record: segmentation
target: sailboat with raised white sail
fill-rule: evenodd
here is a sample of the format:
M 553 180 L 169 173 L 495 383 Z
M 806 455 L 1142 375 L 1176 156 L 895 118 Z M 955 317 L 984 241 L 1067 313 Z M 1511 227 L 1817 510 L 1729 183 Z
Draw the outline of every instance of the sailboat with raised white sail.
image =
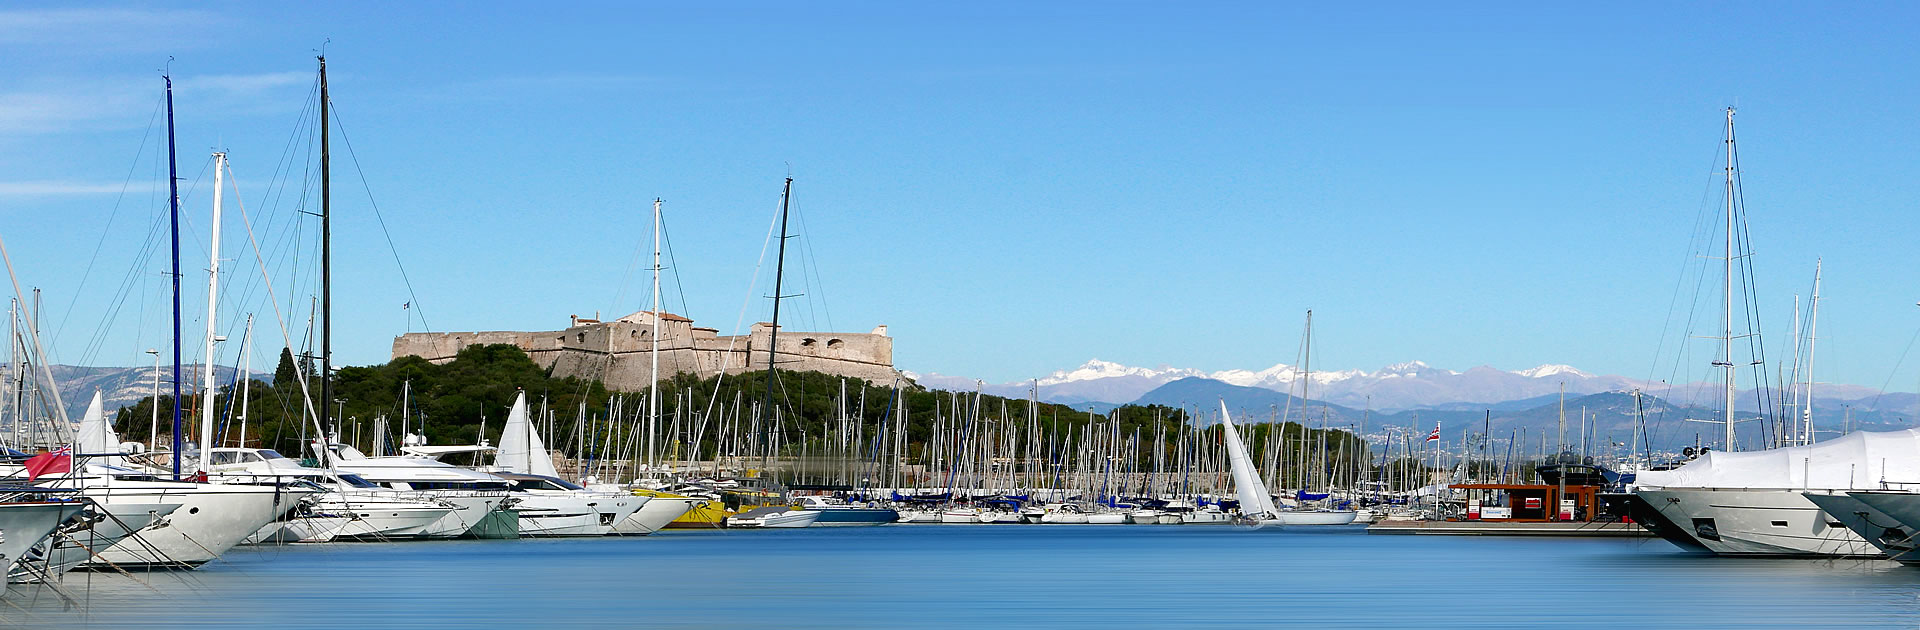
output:
M 610 534 L 616 525 L 640 509 L 651 498 L 627 493 L 591 491 L 560 478 L 549 451 L 530 420 L 525 391 L 517 394 L 504 427 L 493 468 L 487 471 L 513 482 L 512 495 L 518 500 L 513 507 L 519 518 L 519 532 L 525 536 L 595 536 Z
M 1226 404 L 1222 399 L 1221 404 L 1221 419 L 1236 496 L 1240 503 L 1240 513 L 1236 519 L 1238 523 L 1255 527 L 1278 526 L 1286 524 L 1278 518 L 1281 510 L 1276 506 L 1235 427 Z

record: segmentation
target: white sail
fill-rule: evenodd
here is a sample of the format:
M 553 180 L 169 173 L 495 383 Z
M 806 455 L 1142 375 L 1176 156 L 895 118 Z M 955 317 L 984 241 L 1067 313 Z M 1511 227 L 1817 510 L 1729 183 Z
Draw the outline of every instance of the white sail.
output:
M 96 391 L 77 430 L 75 439 L 77 452 L 84 455 L 93 455 L 119 452 L 119 440 L 104 416 L 102 394 Z M 95 460 L 103 463 L 118 464 L 119 457 L 112 457 Z
M 1247 515 L 1271 518 L 1279 513 L 1256 469 L 1231 419 L 1226 404 L 1221 400 L 1222 419 L 1236 494 L 1241 504 L 1242 512 Z
M 517 396 L 504 426 L 495 465 L 508 472 L 558 477 L 558 473 L 546 448 L 530 420 L 525 392 L 521 392 Z

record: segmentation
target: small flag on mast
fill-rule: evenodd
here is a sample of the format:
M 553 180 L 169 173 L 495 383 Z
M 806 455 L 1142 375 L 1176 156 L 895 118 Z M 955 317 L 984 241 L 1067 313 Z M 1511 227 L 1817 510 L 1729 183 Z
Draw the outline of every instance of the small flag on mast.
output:
M 1428 436 L 1425 441 L 1435 441 L 1441 439 L 1441 429 L 1439 423 L 1436 421 L 1436 427 Z

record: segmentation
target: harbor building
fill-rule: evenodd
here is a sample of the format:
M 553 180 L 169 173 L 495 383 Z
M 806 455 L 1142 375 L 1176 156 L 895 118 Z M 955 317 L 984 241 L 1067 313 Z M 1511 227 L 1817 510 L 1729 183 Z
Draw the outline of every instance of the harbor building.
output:
M 601 380 L 609 389 L 633 391 L 647 387 L 652 368 L 653 338 L 657 316 L 659 332 L 659 373 L 663 379 L 684 372 L 706 377 L 767 369 L 768 345 L 774 341 L 772 324 L 756 322 L 746 335 L 720 336 L 717 329 L 695 326 L 692 319 L 671 313 L 642 311 L 608 321 L 572 316 L 565 330 L 542 332 L 503 331 L 406 333 L 394 339 L 391 357 L 417 356 L 435 363 L 449 362 L 465 347 L 478 344 L 510 344 L 518 347 L 554 376 Z M 866 333 L 780 331 L 774 356 L 780 370 L 813 371 L 863 379 L 878 385 L 889 385 L 897 374 L 892 362 L 892 341 L 884 324 Z

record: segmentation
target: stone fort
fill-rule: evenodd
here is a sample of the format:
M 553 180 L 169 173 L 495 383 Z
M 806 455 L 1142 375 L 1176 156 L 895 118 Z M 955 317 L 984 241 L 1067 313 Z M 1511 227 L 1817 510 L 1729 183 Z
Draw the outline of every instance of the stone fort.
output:
M 772 324 L 755 323 L 747 335 L 719 336 L 716 329 L 693 326 L 693 321 L 677 314 L 640 311 L 608 322 L 573 316 L 569 328 L 544 333 L 511 331 L 410 333 L 394 338 L 392 357 L 417 356 L 435 363 L 449 362 L 465 347 L 478 344 L 510 344 L 518 347 L 554 376 L 601 380 L 609 389 L 629 392 L 649 387 L 655 318 L 659 318 L 659 373 L 663 379 L 687 371 L 705 377 L 766 369 L 769 344 L 773 342 Z M 780 331 L 774 353 L 776 366 L 782 370 L 813 371 L 862 379 L 885 387 L 898 375 L 892 364 L 892 341 L 884 324 L 867 333 L 812 332 Z

